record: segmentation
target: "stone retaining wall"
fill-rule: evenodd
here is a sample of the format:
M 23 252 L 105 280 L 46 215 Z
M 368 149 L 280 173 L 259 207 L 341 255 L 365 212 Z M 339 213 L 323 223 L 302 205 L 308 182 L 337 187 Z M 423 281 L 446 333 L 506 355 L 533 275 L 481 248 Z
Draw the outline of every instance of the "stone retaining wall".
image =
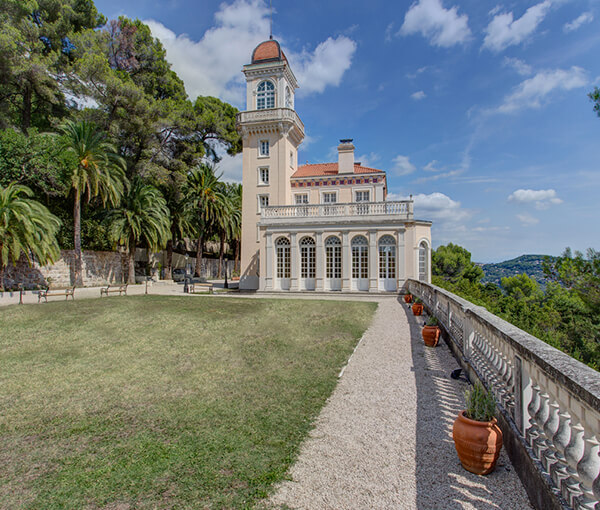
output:
M 10 265 L 5 269 L 4 286 L 8 289 L 13 289 L 22 283 L 25 289 L 30 289 L 48 285 L 55 287 L 67 287 L 73 284 L 74 250 L 62 250 L 60 259 L 54 264 L 43 266 L 35 263 L 30 267 L 26 260 L 22 258 L 15 266 Z M 120 283 L 126 281 L 128 270 L 126 255 L 118 252 L 89 251 L 83 250 L 83 280 L 84 286 L 96 286 L 111 283 Z M 202 276 L 206 278 L 216 278 L 218 273 L 218 259 L 210 259 L 204 258 L 202 266 Z M 158 279 L 158 268 L 163 266 L 167 256 L 162 252 L 152 256 L 151 261 L 153 276 Z M 177 254 L 173 254 L 173 268 L 185 268 L 186 260 L 184 256 Z M 147 263 L 146 250 L 137 249 L 136 254 L 136 266 Z M 191 257 L 187 260 L 191 273 L 195 266 L 195 258 Z M 233 273 L 234 261 L 228 260 L 228 275 Z M 135 273 L 143 274 L 138 267 Z
M 25 288 L 34 288 L 40 286 L 50 285 L 54 287 L 66 287 L 73 284 L 74 250 L 61 250 L 61 258 L 54 264 L 43 266 L 35 263 L 30 267 L 26 260 L 22 258 L 15 266 L 9 265 L 6 270 L 4 282 L 5 288 L 14 288 L 19 284 L 23 284 Z M 123 281 L 126 274 L 126 263 L 125 256 L 118 252 L 83 251 L 83 281 L 85 286 L 94 286 Z

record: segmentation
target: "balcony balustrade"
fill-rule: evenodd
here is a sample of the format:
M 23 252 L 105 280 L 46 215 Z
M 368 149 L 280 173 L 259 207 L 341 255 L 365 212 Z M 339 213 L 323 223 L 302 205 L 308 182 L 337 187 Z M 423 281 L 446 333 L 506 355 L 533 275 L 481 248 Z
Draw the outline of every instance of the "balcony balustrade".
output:
M 543 481 L 549 485 L 549 494 L 554 494 L 558 505 L 575 509 L 600 510 L 600 375 L 596 371 L 479 307 L 438 287 L 414 280 L 408 280 L 406 286 L 411 293 L 421 298 L 430 313 L 436 316 L 447 333 L 451 346 L 467 370 L 473 372 L 495 396 L 498 406 L 506 419 L 507 431 L 517 431 L 518 441 L 533 460 L 531 464 L 541 471 Z M 541 508 L 560 508 L 556 504 L 540 503 Z M 518 471 L 518 462 L 512 461 Z M 527 483 L 519 473 L 526 487 Z
M 365 217 L 393 217 L 393 219 L 409 220 L 413 218 L 413 201 L 391 201 L 389 202 L 369 202 L 347 203 L 295 205 L 289 206 L 274 206 L 264 207 L 261 212 L 261 220 L 278 219 L 289 219 L 298 218 L 302 219 L 321 218 L 335 218 L 350 217 L 356 219 L 365 219 Z

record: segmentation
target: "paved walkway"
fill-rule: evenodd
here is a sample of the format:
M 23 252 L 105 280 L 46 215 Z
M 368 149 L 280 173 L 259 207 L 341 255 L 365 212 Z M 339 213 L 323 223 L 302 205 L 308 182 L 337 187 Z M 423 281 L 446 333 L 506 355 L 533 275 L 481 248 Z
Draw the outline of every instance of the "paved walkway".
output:
M 506 455 L 503 451 L 495 472 L 485 477 L 473 475 L 462 468 L 457 458 L 451 434 L 454 418 L 464 406 L 463 392 L 467 385 L 466 381 L 450 379 L 449 373 L 459 366 L 443 341 L 434 349 L 425 347 L 420 336 L 421 318 L 419 324 L 407 307 L 392 299 L 381 299 L 374 321 L 351 358 L 334 392 L 318 418 L 315 428 L 301 450 L 300 457 L 290 470 L 291 480 L 281 484 L 267 503 L 270 507 L 314 510 L 323 509 L 440 509 L 526 510 L 531 508 L 524 490 Z

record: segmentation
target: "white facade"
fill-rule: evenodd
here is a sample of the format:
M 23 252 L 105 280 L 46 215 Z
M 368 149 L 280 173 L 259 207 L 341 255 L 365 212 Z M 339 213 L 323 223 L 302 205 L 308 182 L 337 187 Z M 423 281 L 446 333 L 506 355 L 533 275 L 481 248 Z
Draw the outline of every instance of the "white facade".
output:
M 254 50 L 251 63 L 243 68 L 247 83 L 247 110 L 238 114 L 238 127 L 243 139 L 243 182 L 242 247 L 240 288 L 269 291 L 396 292 L 408 277 L 430 282 L 431 222 L 414 220 L 412 201 L 386 202 L 387 185 L 385 171 L 365 167 L 355 161 L 352 140 L 341 140 L 338 149 L 338 162 L 297 167 L 297 150 L 304 137 L 304 127 L 294 108 L 294 95 L 297 82 L 277 41 L 268 40 Z

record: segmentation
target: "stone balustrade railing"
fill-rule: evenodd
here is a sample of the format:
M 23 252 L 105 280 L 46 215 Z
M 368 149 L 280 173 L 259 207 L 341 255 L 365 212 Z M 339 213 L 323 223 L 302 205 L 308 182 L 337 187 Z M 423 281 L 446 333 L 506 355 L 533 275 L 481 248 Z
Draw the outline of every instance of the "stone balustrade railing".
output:
M 408 280 L 405 286 L 410 292 L 421 299 L 430 313 L 436 316 L 447 333 L 452 348 L 462 359 L 462 363 L 472 370 L 494 395 L 503 414 L 520 435 L 519 439 L 547 484 L 560 505 L 576 509 L 600 510 L 600 373 L 479 307 L 443 289 L 420 281 Z
M 294 109 L 288 108 L 269 108 L 271 109 L 254 110 L 239 112 L 237 115 L 237 123 L 244 123 L 261 122 L 270 121 L 290 121 L 296 123 L 304 133 L 304 126 L 300 118 Z
M 390 201 L 388 202 L 368 202 L 348 203 L 326 204 L 314 204 L 283 206 L 272 206 L 264 207 L 261 212 L 261 218 L 323 217 L 334 216 L 357 216 L 368 215 L 372 216 L 383 215 L 390 215 L 401 216 L 405 219 L 412 219 L 413 215 L 413 201 Z

